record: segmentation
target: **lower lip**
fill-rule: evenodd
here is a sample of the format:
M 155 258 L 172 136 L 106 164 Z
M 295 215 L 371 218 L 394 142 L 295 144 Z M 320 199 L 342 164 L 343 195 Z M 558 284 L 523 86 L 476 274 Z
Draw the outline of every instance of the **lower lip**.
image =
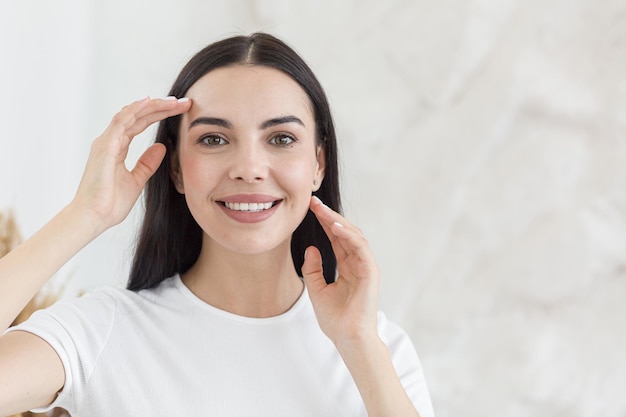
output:
M 258 223 L 264 221 L 273 215 L 277 209 L 281 202 L 278 202 L 269 209 L 255 212 L 242 211 L 236 210 L 232 210 L 228 208 L 224 205 L 220 203 L 220 206 L 226 215 L 232 219 L 238 222 L 243 223 Z

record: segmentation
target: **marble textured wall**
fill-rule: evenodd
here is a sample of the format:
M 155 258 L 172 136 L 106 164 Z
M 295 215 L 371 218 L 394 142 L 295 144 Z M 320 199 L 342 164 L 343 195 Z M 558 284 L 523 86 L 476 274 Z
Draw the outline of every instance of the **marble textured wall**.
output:
M 359 8 L 347 18 L 341 12 L 324 24 L 318 42 L 328 46 L 313 53 L 316 65 L 323 75 L 338 116 L 345 158 L 346 211 L 368 234 L 384 271 L 383 306 L 410 331 L 421 353 L 438 415 L 561 416 L 626 415 L 626 302 L 626 3 L 615 1 L 482 1 L 402 2 Z M 324 21 L 326 14 L 305 10 L 313 21 Z
M 82 30 L 92 47 L 88 56 L 87 121 L 82 133 L 90 139 L 101 130 L 115 110 L 131 99 L 164 93 L 181 64 L 201 45 L 229 34 L 262 30 L 278 34 L 299 50 L 317 72 L 330 97 L 341 141 L 345 213 L 366 232 L 384 273 L 380 302 L 389 315 L 407 329 L 419 349 L 438 416 L 626 416 L 626 252 L 626 3 L 622 0 L 500 0 L 470 0 L 358 2 L 219 1 L 154 1 L 150 11 L 138 3 L 121 1 L 94 2 L 83 12 L 92 25 Z M 73 272 L 78 287 L 121 280 L 134 225 L 132 221 L 100 239 L 77 258 Z M 0 206 L 21 200 L 13 190 Z M 89 146 L 78 135 L 75 142 L 85 155 Z M 7 105 L 4 116 L 18 113 Z M 28 231 L 34 220 L 25 218 Z M 3 191 L 15 185 L 6 182 Z

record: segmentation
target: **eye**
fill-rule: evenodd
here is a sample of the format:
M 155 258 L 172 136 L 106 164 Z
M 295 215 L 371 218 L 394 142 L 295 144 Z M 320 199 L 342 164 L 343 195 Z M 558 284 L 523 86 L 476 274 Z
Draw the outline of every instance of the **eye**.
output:
M 199 143 L 206 146 L 212 147 L 217 146 L 224 145 L 228 143 L 223 137 L 216 135 L 206 135 L 199 138 L 198 143 Z
M 290 145 L 295 142 L 296 142 L 296 140 L 293 136 L 286 134 L 282 133 L 274 136 L 269 140 L 269 143 L 275 145 L 282 146 L 286 146 Z

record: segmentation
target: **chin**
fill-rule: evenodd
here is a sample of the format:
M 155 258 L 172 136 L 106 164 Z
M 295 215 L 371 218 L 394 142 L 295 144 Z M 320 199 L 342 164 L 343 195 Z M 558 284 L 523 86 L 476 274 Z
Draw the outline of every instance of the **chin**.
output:
M 205 239 L 209 241 L 209 245 L 214 245 L 234 254 L 249 256 L 268 254 L 274 252 L 279 252 L 283 250 L 289 252 L 290 250 L 291 235 L 286 239 L 275 239 L 266 235 L 255 237 L 241 234 L 239 239 L 233 239 L 232 235 L 225 239 L 216 239 L 205 235 Z

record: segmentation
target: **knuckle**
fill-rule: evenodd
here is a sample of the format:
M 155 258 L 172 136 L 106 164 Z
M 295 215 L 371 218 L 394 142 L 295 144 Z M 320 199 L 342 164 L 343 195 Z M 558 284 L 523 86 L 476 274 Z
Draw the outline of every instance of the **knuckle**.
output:
M 136 120 L 135 122 L 139 131 L 141 131 L 145 130 L 149 126 L 149 122 L 146 120 L 144 119 L 140 119 L 142 120 Z
M 119 112 L 114 115 L 112 119 L 112 124 L 122 124 L 125 116 L 125 111 L 126 107 Z
M 366 237 L 362 234 L 358 234 L 356 237 L 357 242 L 362 246 L 367 247 L 369 247 L 369 243 Z
M 114 126 L 120 126 L 124 128 L 131 126 L 136 122 L 137 118 L 135 113 L 130 111 L 127 105 L 121 111 L 114 115 L 111 124 Z

